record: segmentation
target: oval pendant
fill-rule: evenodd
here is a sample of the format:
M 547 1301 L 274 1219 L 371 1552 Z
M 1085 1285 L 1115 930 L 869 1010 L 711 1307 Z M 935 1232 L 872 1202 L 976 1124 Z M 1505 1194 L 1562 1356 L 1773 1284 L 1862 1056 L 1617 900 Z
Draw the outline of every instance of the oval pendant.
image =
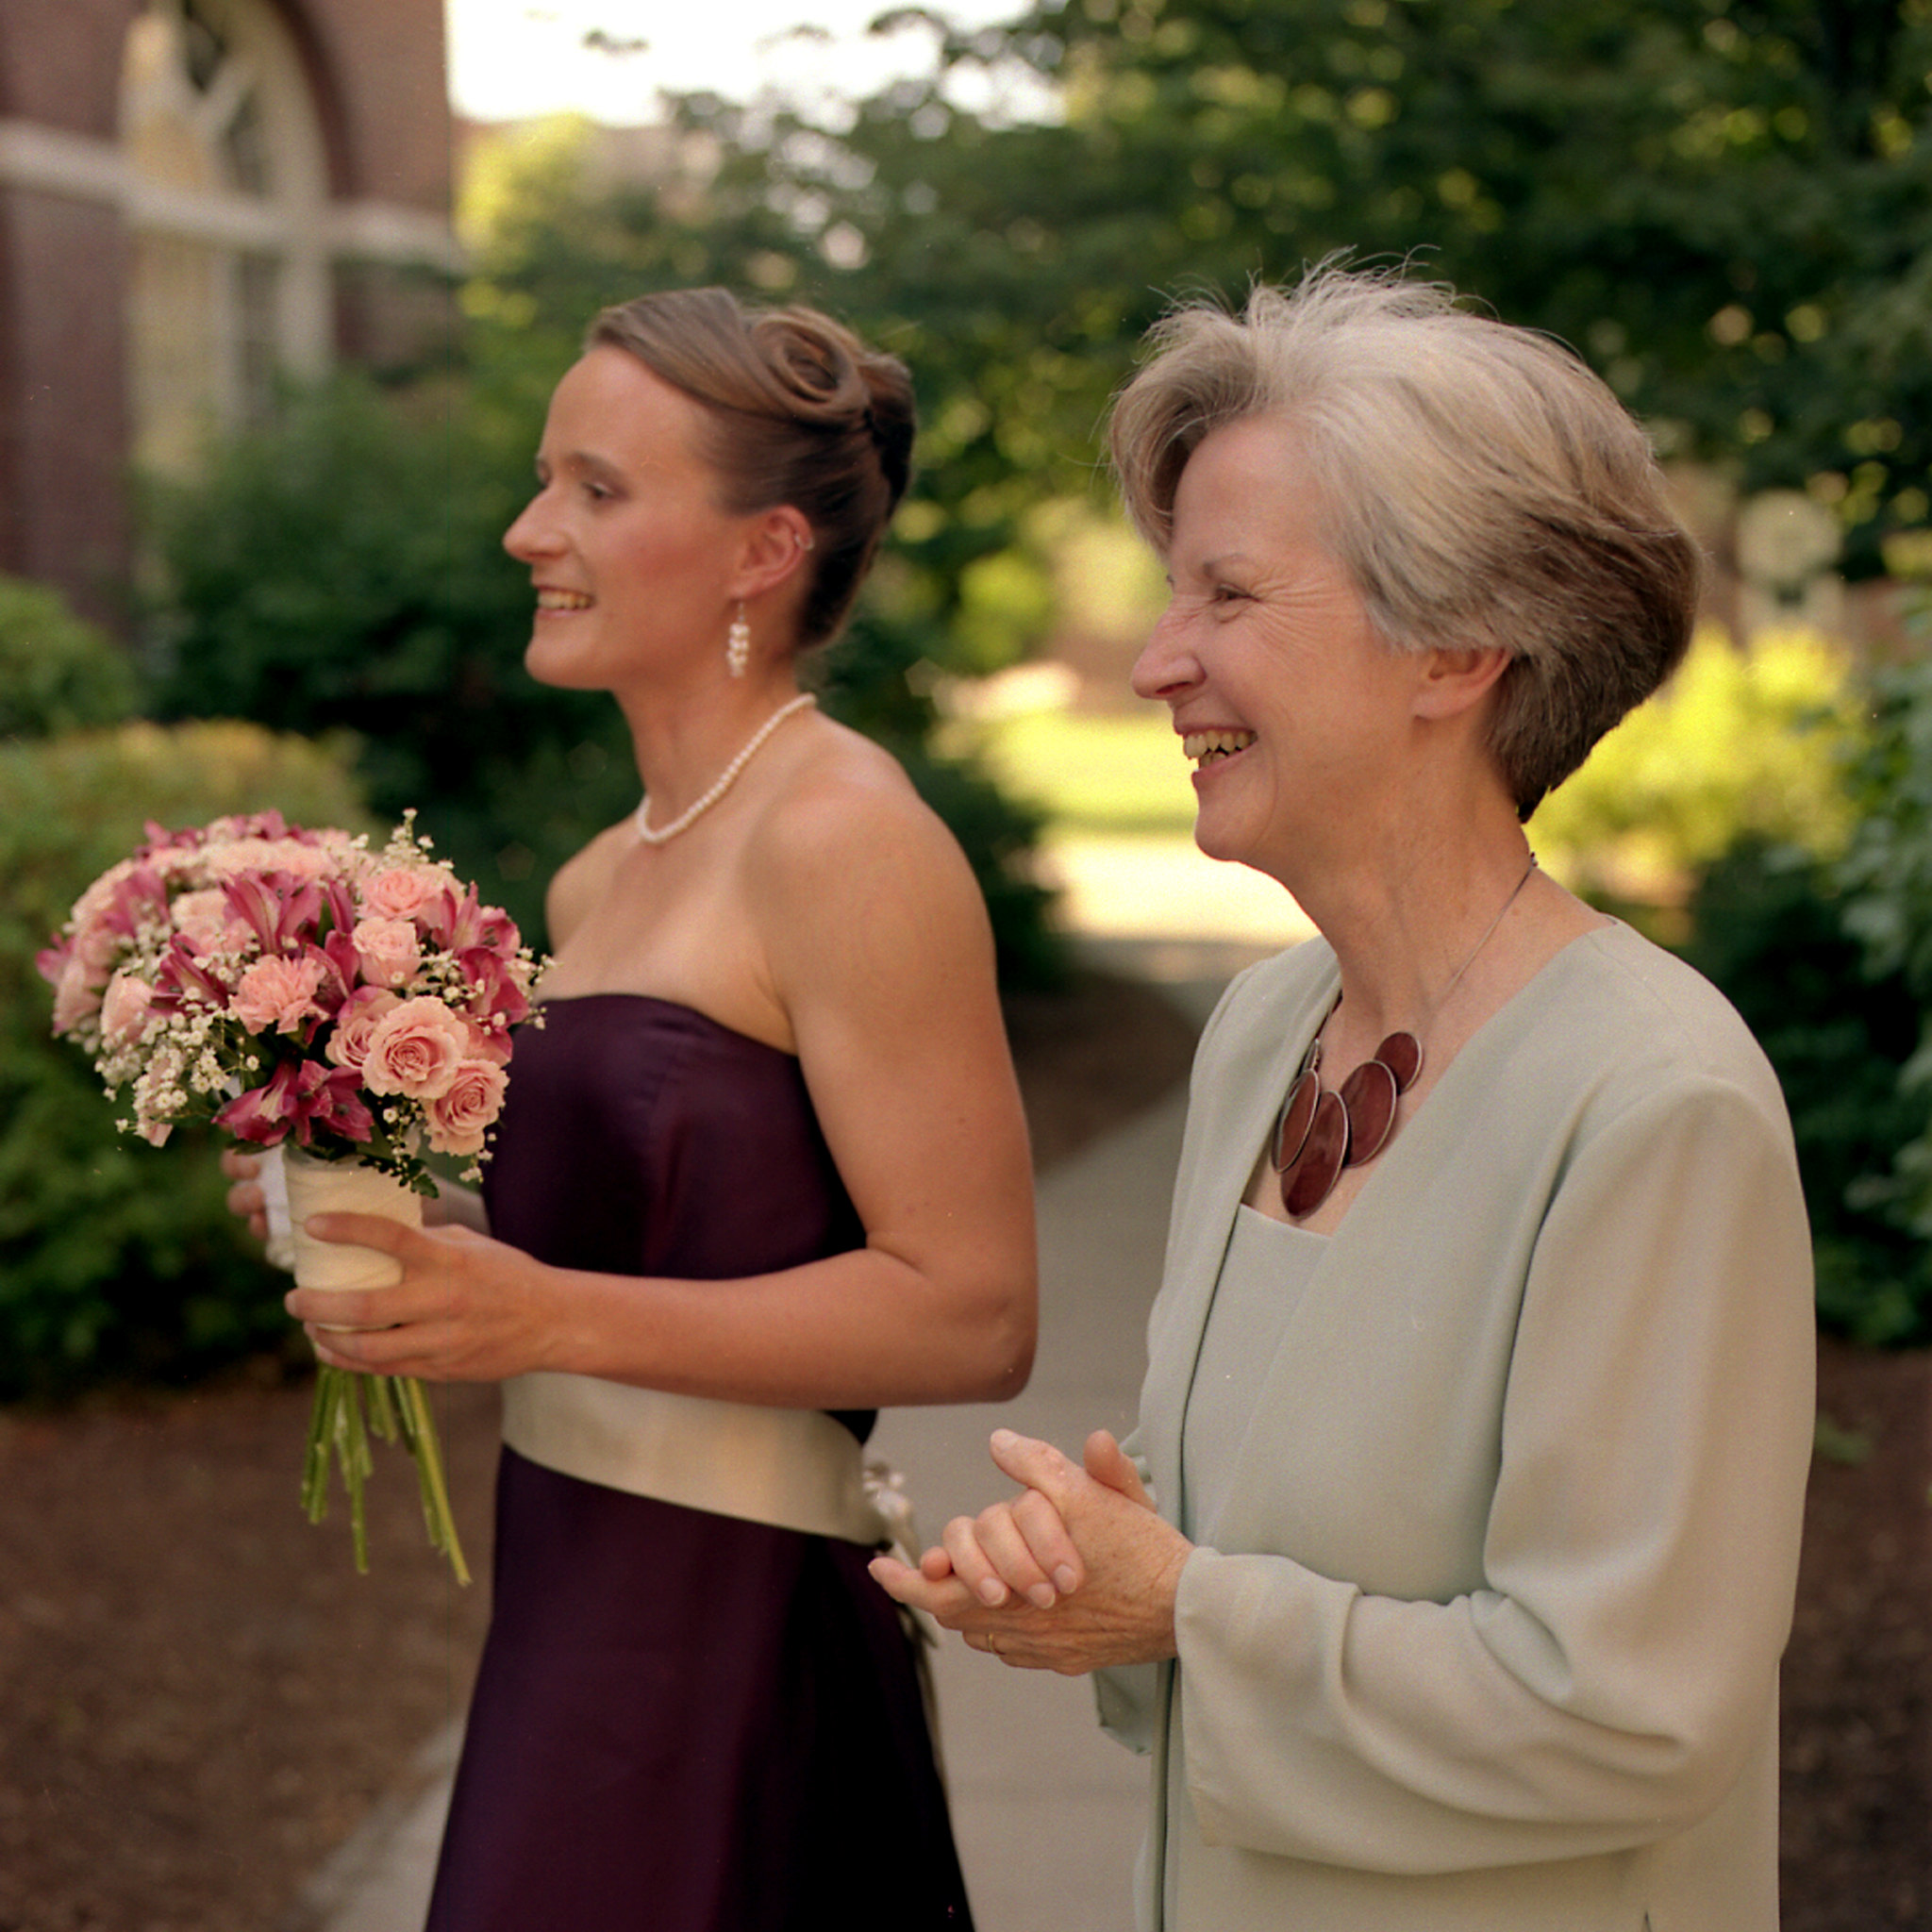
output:
M 1371 1161 L 1381 1150 L 1392 1130 L 1400 1089 L 1394 1071 L 1378 1058 L 1363 1062 L 1344 1080 L 1339 1095 L 1348 1119 L 1349 1130 L 1345 1165 L 1354 1166 Z
M 1349 1116 L 1339 1094 L 1324 1091 L 1319 1096 L 1306 1141 L 1296 1159 L 1282 1172 L 1280 1179 L 1282 1205 L 1289 1215 L 1296 1218 L 1311 1212 L 1328 1196 L 1346 1161 L 1350 1130 Z
M 1393 1075 L 1398 1094 L 1407 1091 L 1419 1073 L 1423 1060 L 1422 1047 L 1415 1035 L 1406 1031 L 1399 1031 L 1387 1037 L 1377 1048 L 1374 1059 L 1387 1068 Z
M 1270 1163 L 1278 1174 L 1296 1159 L 1306 1143 L 1322 1091 L 1318 1073 L 1311 1067 L 1302 1073 L 1291 1085 L 1277 1120 Z

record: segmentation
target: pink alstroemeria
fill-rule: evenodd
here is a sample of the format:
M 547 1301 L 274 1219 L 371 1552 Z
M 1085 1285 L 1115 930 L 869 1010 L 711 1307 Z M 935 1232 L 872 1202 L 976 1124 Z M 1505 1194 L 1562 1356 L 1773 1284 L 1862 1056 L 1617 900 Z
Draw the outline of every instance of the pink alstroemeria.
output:
M 459 955 L 479 946 L 505 958 L 513 956 L 520 942 L 518 930 L 507 912 L 499 908 L 482 906 L 475 887 L 472 884 L 459 896 L 448 887 L 425 905 L 417 916 L 428 935 L 440 948 Z
M 68 962 L 75 952 L 76 942 L 74 935 L 70 934 L 62 937 L 55 943 L 38 952 L 34 957 L 34 965 L 41 977 L 51 985 L 58 986 Z
M 481 1021 L 512 1025 L 528 1017 L 529 1004 L 524 974 L 499 954 L 480 946 L 466 948 L 457 955 L 458 967 L 473 990 L 467 1004 L 469 1013 Z
M 358 1095 L 358 1076 L 352 1069 L 328 1070 L 314 1060 L 283 1061 L 264 1086 L 247 1091 L 225 1105 L 214 1117 L 214 1124 L 235 1134 L 240 1140 L 269 1147 L 292 1136 L 300 1145 L 309 1146 L 318 1128 L 353 1142 L 365 1142 L 373 1137 L 375 1118 Z
M 312 930 L 320 916 L 323 896 L 316 882 L 281 872 L 242 872 L 225 882 L 228 907 L 235 919 L 253 932 L 266 953 L 282 952 L 306 929 Z
M 229 989 L 199 961 L 201 949 L 186 936 L 176 933 L 159 965 L 156 978 L 156 1005 L 160 1011 L 172 1011 L 187 1006 L 203 1006 L 225 1011 L 229 1004 Z

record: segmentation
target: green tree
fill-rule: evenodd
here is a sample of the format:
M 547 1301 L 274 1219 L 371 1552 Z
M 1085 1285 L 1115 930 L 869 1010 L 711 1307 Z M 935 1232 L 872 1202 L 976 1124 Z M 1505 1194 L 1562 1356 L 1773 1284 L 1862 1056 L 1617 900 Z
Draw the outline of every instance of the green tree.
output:
M 1885 536 L 1925 522 L 1932 436 L 1932 0 L 1123 0 L 1041 7 L 1005 28 L 946 38 L 936 74 L 865 102 L 843 129 L 703 98 L 684 104 L 685 125 L 723 140 L 727 158 L 705 208 L 739 247 L 741 265 L 897 328 L 932 397 L 932 461 L 957 548 L 1006 541 L 1016 498 L 1075 484 L 1091 462 L 1094 422 L 1143 327 L 1174 291 L 1280 278 L 1339 248 L 1367 258 L 1410 256 L 1487 300 L 1507 319 L 1552 329 L 1591 358 L 1671 450 L 1725 460 L 1744 487 L 1802 486 L 1838 509 L 1855 575 L 1877 571 Z M 1057 125 L 1005 125 L 951 104 L 962 70 L 1017 62 L 1054 84 L 1064 116 Z

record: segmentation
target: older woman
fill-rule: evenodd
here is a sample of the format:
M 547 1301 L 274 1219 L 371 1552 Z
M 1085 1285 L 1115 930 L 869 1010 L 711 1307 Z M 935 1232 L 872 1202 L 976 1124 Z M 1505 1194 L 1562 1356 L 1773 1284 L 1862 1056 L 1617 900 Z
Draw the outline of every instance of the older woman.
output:
M 1522 823 L 1685 650 L 1697 572 L 1642 436 L 1602 385 L 1555 342 L 1458 311 L 1441 289 L 1330 269 L 1233 317 L 1202 308 L 1175 314 L 1114 413 L 1113 452 L 1130 512 L 1166 563 L 1174 597 L 1135 671 L 1136 691 L 1167 703 L 1195 771 L 1200 846 L 1277 878 L 1321 935 L 1236 980 L 1201 1040 L 1139 1427 L 1128 1455 L 1100 1433 L 1077 1468 L 1046 1444 L 996 1436 L 994 1458 L 1024 1492 L 949 1529 L 917 1572 L 881 1561 L 874 1574 L 1013 1666 L 1098 1671 L 1103 1722 L 1154 1759 L 1154 1813 L 1140 1880 L 1142 1926 L 1444 1932 L 1766 1932 L 1776 1924 L 1776 1684 L 1790 1613 L 1812 1416 L 1809 1248 L 1789 1130 L 1774 1074 L 1726 1002 L 1684 966 L 1538 871 Z
M 493 1609 L 429 1917 L 437 1932 L 810 1932 L 831 1924 L 963 1928 L 968 1911 L 906 1631 L 864 1572 L 883 1526 L 863 1485 L 859 1446 L 880 1404 L 1003 1399 L 1024 1383 L 1034 1341 L 1033 1224 L 1025 1130 L 1002 1024 L 985 908 L 961 852 L 885 752 L 815 710 L 800 668 L 841 626 L 907 482 L 914 425 L 908 372 L 813 310 L 745 310 L 724 290 L 657 293 L 606 311 L 555 391 L 537 458 L 537 491 L 504 540 L 532 578 L 531 674 L 548 685 L 609 691 L 627 719 L 646 797 L 561 869 L 547 900 L 555 958 L 541 984 L 541 1024 L 523 1034 L 484 1197 L 447 1196 L 445 1224 L 416 1233 L 352 1216 L 315 1217 L 310 1233 L 385 1248 L 404 1263 L 400 1284 L 352 1297 L 289 1296 L 325 1359 L 354 1369 L 505 1383 Z M 250 1162 L 236 1160 L 238 1210 L 259 1208 Z

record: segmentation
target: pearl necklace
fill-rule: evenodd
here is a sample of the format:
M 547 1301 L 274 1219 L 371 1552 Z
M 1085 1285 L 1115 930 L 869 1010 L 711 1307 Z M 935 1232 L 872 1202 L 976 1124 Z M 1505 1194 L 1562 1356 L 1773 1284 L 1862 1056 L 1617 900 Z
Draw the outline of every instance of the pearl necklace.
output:
M 817 704 L 814 693 L 800 693 L 771 715 L 727 764 L 714 783 L 693 804 L 663 828 L 654 829 L 647 824 L 648 797 L 641 801 L 636 812 L 636 825 L 640 839 L 648 845 L 658 846 L 676 837 L 723 798 L 758 749 L 782 722 L 798 710 Z
M 1416 1034 L 1403 1029 L 1385 1038 L 1373 1055 L 1332 1091 L 1322 1083 L 1323 1043 L 1319 1027 L 1274 1123 L 1269 1148 L 1285 1211 L 1295 1220 L 1313 1212 L 1327 1198 L 1344 1169 L 1372 1161 L 1393 1134 L 1398 1099 L 1415 1081 L 1424 1061 L 1423 1046 Z M 1437 1014 L 1498 928 L 1538 866 L 1532 852 L 1523 874 L 1478 942 L 1452 976 L 1435 1007 Z M 1323 1026 L 1341 1002 L 1339 991 Z

